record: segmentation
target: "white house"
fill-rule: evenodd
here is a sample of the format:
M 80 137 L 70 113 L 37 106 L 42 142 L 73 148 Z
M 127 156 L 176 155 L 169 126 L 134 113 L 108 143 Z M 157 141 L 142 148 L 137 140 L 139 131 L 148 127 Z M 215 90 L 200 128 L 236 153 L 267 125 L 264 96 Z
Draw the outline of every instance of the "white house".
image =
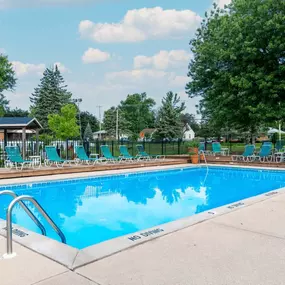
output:
M 189 124 L 188 124 L 184 127 L 183 134 L 183 140 L 193 140 L 195 137 L 195 133 L 191 128 Z

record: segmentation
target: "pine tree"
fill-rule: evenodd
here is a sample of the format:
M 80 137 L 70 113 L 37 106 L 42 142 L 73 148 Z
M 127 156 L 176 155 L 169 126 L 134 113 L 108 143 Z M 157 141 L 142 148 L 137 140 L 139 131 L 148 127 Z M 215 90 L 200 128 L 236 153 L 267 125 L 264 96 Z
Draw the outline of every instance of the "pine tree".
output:
M 84 134 L 84 140 L 91 141 L 93 140 L 93 134 L 90 124 L 88 123 L 85 129 Z
M 31 109 L 32 113 L 39 121 L 42 125 L 45 132 L 49 131 L 48 130 L 48 118 L 47 118 L 49 114 L 58 114 L 63 106 L 71 102 L 71 98 L 72 94 L 66 90 L 67 85 L 64 84 L 64 80 L 57 66 L 53 68 L 47 68 L 44 72 L 39 84 L 37 88 L 35 88 L 34 92 L 30 98 L 32 104 Z
M 158 112 L 158 115 L 155 135 L 161 138 L 166 138 L 170 139 L 175 138 L 181 138 L 183 131 L 183 125 L 181 121 L 181 115 L 185 108 L 185 103 L 180 103 L 180 97 L 172 92 L 168 92 L 166 96 L 162 101 L 162 105 Z

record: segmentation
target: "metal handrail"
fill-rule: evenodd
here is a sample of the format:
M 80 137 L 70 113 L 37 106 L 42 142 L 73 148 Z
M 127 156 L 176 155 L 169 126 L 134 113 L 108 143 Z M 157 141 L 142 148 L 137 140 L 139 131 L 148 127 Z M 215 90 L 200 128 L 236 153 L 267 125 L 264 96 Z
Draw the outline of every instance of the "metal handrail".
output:
M 204 157 L 205 164 L 207 165 L 207 162 L 205 152 L 202 150 L 199 151 L 201 155 L 201 153 L 202 153 Z
M 20 206 L 23 208 L 23 209 L 34 222 L 39 228 L 41 231 L 42 235 L 46 236 L 46 232 L 45 228 L 42 224 L 37 218 L 29 209 L 22 201 L 19 201 Z M 5 190 L 0 192 L 0 196 L 3 195 L 9 195 L 13 197 L 14 199 L 18 197 L 18 195 L 14 192 L 9 190 Z
M 33 197 L 26 195 L 21 195 L 23 196 L 19 196 L 12 201 L 9 206 L 7 210 L 6 218 L 7 230 L 7 256 L 12 255 L 13 255 L 12 242 L 12 212 L 13 208 L 16 204 L 22 200 L 27 200 L 34 204 L 35 207 L 37 208 L 47 221 L 57 233 L 61 239 L 62 243 L 66 243 L 66 239 L 63 233 L 62 232 L 42 207 Z

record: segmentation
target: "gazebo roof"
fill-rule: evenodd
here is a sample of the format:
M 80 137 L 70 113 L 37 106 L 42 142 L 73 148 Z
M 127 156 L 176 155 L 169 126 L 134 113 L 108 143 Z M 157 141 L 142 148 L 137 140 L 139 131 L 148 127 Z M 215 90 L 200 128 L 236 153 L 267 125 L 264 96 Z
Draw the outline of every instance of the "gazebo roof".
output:
M 0 129 L 21 129 L 25 127 L 28 129 L 41 129 L 42 127 L 41 125 L 36 118 L 22 117 L 1 117 L 0 120 Z

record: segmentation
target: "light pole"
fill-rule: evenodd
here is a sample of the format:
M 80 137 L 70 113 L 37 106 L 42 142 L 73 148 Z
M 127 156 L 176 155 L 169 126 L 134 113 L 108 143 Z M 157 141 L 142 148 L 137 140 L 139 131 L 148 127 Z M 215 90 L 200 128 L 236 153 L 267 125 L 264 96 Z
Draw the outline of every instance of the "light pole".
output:
M 77 99 L 73 99 L 73 102 L 77 105 L 79 114 L 79 120 L 80 134 L 80 138 L 82 141 L 82 135 L 81 120 L 80 105 L 81 101 L 82 103 L 82 98 L 75 98 Z
M 95 106 L 98 108 L 99 112 L 99 139 L 101 142 L 101 127 L 102 129 L 101 122 L 101 110 L 102 106 L 98 105 L 99 106 Z

